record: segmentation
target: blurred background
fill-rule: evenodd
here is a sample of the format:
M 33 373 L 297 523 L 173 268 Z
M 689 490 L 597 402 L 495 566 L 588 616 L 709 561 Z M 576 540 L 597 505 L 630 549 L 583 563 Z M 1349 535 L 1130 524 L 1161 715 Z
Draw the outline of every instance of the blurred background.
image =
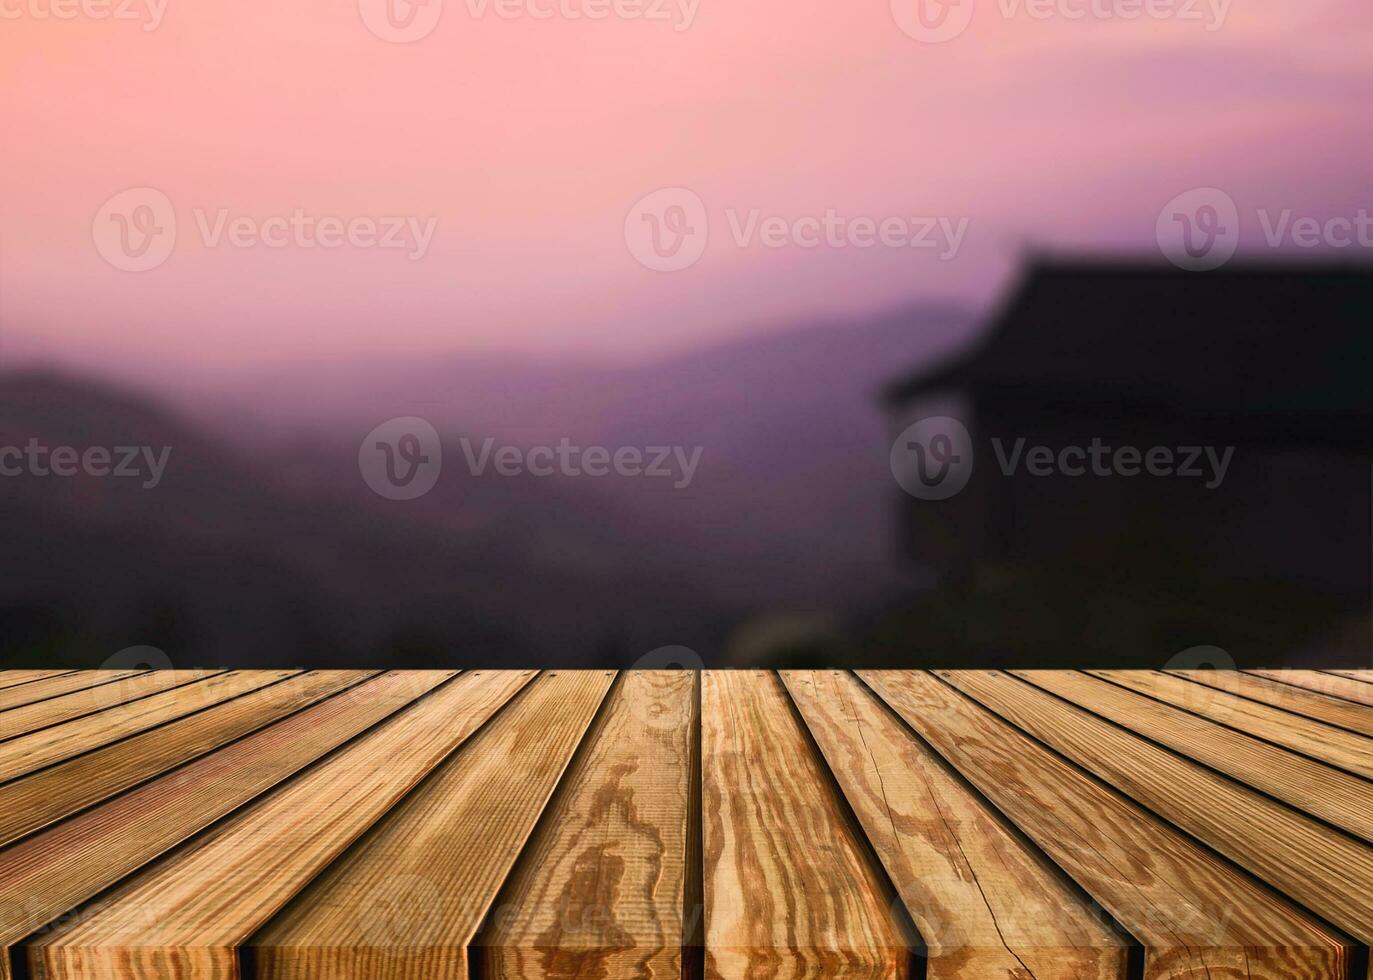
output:
M 1373 663 L 1373 132 L 1373 16 L 1364 0 L 1054 0 L 886 0 L 800 9 L 792 3 L 404 0 L 256 5 L 210 0 L 9 0 L 0 29 L 0 117 L 6 137 L 0 227 L 0 664 L 93 667 L 132 646 L 155 646 L 178 665 L 597 666 L 695 660 L 709 665 L 1156 666 L 1205 646 L 1248 665 Z

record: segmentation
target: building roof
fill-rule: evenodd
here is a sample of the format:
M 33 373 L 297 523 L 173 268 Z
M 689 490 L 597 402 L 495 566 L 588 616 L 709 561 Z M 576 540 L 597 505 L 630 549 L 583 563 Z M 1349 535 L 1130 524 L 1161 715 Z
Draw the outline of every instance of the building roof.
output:
M 1003 308 L 977 342 L 951 360 L 892 383 L 882 395 L 893 407 L 935 390 L 963 390 L 980 398 L 1123 416 L 1164 416 L 1276 436 L 1301 435 L 1302 441 L 1373 442 L 1373 266 L 1306 262 L 1237 262 L 1217 272 L 1188 272 L 1158 263 L 1044 259 L 1031 261 Z

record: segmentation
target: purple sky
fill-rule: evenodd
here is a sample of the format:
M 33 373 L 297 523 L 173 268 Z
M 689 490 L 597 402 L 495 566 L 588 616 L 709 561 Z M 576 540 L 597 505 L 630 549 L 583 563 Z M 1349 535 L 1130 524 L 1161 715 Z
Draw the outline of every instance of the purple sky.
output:
M 641 358 L 796 319 L 860 313 L 925 295 L 990 302 L 1025 244 L 1156 251 L 1155 224 L 1163 205 L 1190 187 L 1219 187 L 1237 203 L 1245 248 L 1266 248 L 1259 213 L 1351 217 L 1373 206 L 1373 10 L 1356 0 L 1153 0 L 1155 15 L 1125 18 L 1145 0 L 978 0 L 966 31 L 938 44 L 908 36 L 916 0 L 800 4 L 787 0 L 666 0 L 667 17 L 569 18 L 612 0 L 504 0 L 506 17 L 476 0 L 429 0 L 417 24 L 439 9 L 431 34 L 407 44 L 376 37 L 374 0 L 257 4 L 219 0 L 134 0 L 135 19 L 49 16 L 52 0 L 4 0 L 0 37 L 0 102 L 7 191 L 0 200 L 0 355 L 42 351 L 109 368 L 232 373 L 254 363 L 491 348 Z M 691 211 L 630 212 L 646 193 L 683 187 L 700 199 L 710 236 L 697 261 L 675 272 L 646 268 L 628 244 L 700 227 Z M 152 261 L 165 241 L 170 254 L 147 271 L 127 271 L 106 260 L 111 241 L 136 253 L 148 228 Z M 327 216 L 345 244 L 319 247 Z M 117 192 L 146 186 L 166 196 L 116 199 Z M 166 236 L 162 200 L 175 216 L 175 239 Z M 1346 257 L 1373 259 L 1373 248 L 1354 245 Z M 397 220 L 396 247 L 378 247 Z

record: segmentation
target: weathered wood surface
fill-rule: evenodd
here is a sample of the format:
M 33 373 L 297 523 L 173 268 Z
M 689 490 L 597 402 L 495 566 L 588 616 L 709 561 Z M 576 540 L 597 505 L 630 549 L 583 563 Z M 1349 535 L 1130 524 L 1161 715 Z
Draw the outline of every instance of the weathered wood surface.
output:
M 272 671 L 186 671 L 0 672 L 0 760 L 0 980 L 101 980 L 823 980 L 876 977 L 886 980 L 1352 980 L 1369 980 L 1365 949 L 1373 930 L 1373 784 L 1362 771 L 1373 674 L 1350 672 L 784 672 Z
M 234 743 L 0 851 L 0 944 L 9 946 L 42 929 L 161 854 L 188 839 L 414 700 L 423 691 L 413 675 L 394 671 L 357 686 Z
M 1369 807 L 1369 782 L 1364 779 L 1097 678 L 1077 671 L 1014 671 L 1017 676 L 1060 697 L 1274 797 L 1344 829 L 1368 841 L 1373 841 L 1373 808 Z
M 11 670 L 0 673 L 0 690 L 6 689 L 30 683 L 36 680 L 42 680 L 71 673 L 75 671 L 56 669 L 35 669 L 33 670 Z
M 336 863 L 252 941 L 260 976 L 274 980 L 427 980 L 468 976 L 468 950 L 614 680 L 611 672 L 554 671 L 536 680 L 459 753 L 382 821 L 364 841 Z
M 1354 679 L 1363 682 L 1373 684 L 1373 669 L 1343 669 L 1328 671 L 1336 675 Z
M 1283 683 L 1367 706 L 1373 706 L 1373 684 L 1365 683 L 1368 672 L 1326 672 L 1311 670 L 1250 670 L 1245 673 L 1263 677 Z
M 79 920 L 53 931 L 34 947 L 34 958 L 42 956 L 42 975 L 52 980 L 80 980 L 87 977 L 170 973 L 178 977 L 210 978 L 233 975 L 240 945 L 411 790 L 530 679 L 531 672 L 477 672 L 454 679 L 412 703 L 372 731 L 198 840 L 84 909 Z
M 784 672 L 785 683 L 913 919 L 926 948 L 929 980 L 968 980 L 1025 975 L 1041 978 L 1125 978 L 1129 943 L 1106 926 L 1086 898 L 1071 887 L 1057 869 L 1030 848 L 947 769 L 942 760 L 911 737 L 852 675 L 839 672 Z
M 1205 670 L 1171 671 L 1186 679 L 1258 701 L 1367 736 L 1373 735 L 1373 707 L 1294 686 L 1264 677 L 1231 671 Z
M 137 670 L 102 670 L 61 673 L 28 682 L 0 688 L 0 712 L 6 712 L 14 708 L 65 695 L 69 693 L 111 683 L 148 672 Z
M 0 845 L 8 843 L 198 757 L 297 712 L 368 678 L 370 671 L 319 671 L 274 684 L 122 741 L 115 741 L 0 786 Z M 15 771 L 25 772 L 29 768 L 21 763 Z
M 151 671 L 35 702 L 0 712 L 0 739 L 10 739 L 51 726 L 97 713 L 110 708 L 194 683 L 222 672 L 189 670 Z
M 914 937 L 907 934 L 834 795 L 826 789 L 827 775 L 815 757 L 775 675 L 762 672 L 707 671 L 703 683 L 703 816 L 706 976 L 715 980 L 750 980 L 755 977 L 798 977 L 907 978 Z
M 930 674 L 862 671 L 861 676 L 919 733 L 1144 945 L 1148 977 L 1192 980 L 1228 976 L 1267 980 L 1345 976 L 1353 955 L 1338 934 L 1270 892 L 1136 804 L 1089 777 L 1029 737 Z
M 1196 684 L 1161 672 L 1146 671 L 1097 670 L 1092 674 L 1220 723 L 1367 778 L 1373 778 L 1373 739 L 1347 731 L 1210 687 Z
M 0 781 L 7 781 L 168 722 L 194 713 L 212 705 L 270 685 L 298 673 L 294 671 L 264 671 L 227 671 L 196 683 L 188 684 L 4 741 L 0 743 Z
M 1109 784 L 1237 863 L 1241 862 L 1268 883 L 1365 943 L 1373 938 L 1373 848 L 1171 752 L 1161 748 L 1011 676 L 996 672 L 938 671 L 949 683 Z
M 546 977 L 632 977 L 654 980 L 682 977 L 684 946 L 700 907 L 688 907 L 693 784 L 699 762 L 695 758 L 696 676 L 685 672 L 647 671 L 630 673 L 617 688 L 581 762 L 568 774 L 566 790 L 544 816 L 528 851 L 514 872 L 488 934 L 481 937 L 487 976 L 504 980 L 535 980 Z

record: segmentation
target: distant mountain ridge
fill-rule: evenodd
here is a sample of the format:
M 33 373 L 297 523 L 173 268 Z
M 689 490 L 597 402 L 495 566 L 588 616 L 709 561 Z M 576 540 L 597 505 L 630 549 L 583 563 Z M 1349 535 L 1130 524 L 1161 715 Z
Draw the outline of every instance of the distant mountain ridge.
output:
M 738 622 L 774 610 L 842 611 L 878 599 L 901 580 L 888 525 L 893 510 L 885 431 L 874 397 L 881 382 L 966 337 L 968 321 L 958 310 L 922 307 L 870 321 L 775 333 L 638 367 L 570 366 L 473 358 L 327 368 L 305 378 L 263 377 L 199 400 L 175 391 L 167 401 L 53 370 L 0 371 L 0 445 L 37 438 L 79 446 L 129 442 L 173 446 L 165 483 L 154 492 L 89 476 L 67 481 L 23 477 L 1 480 L 12 546 L 0 576 L 0 652 L 12 658 L 47 644 L 95 662 L 126 645 L 149 643 L 200 663 L 366 663 L 385 651 L 388 663 L 587 663 L 681 643 L 709 654 Z M 658 480 L 476 477 L 466 471 L 458 439 L 488 437 L 527 446 L 568 439 L 611 447 L 671 444 L 702 447 L 701 466 L 690 488 L 671 489 Z M 386 418 L 413 414 L 430 419 L 443 435 L 445 468 L 438 488 L 413 504 L 384 500 L 368 491 L 356 468 L 361 436 Z

